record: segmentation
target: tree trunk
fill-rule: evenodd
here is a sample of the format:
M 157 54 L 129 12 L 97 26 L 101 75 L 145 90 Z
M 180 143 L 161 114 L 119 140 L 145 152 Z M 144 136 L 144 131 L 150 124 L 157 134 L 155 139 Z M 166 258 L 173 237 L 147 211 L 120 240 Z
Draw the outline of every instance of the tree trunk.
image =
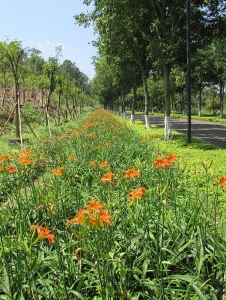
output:
M 65 121 L 68 121 L 69 107 L 68 101 L 68 97 L 66 95 L 65 102 L 66 109 L 65 113 L 66 113 L 65 117 Z
M 49 94 L 48 97 L 46 105 L 46 128 L 47 126 L 49 133 L 50 138 L 51 136 L 51 132 L 49 118 L 49 110 L 50 98 L 51 94 Z
M 58 106 L 57 111 L 58 121 L 60 124 L 60 110 L 61 100 L 60 93 L 59 91 L 58 98 Z
M 165 139 L 167 139 L 171 137 L 171 131 L 170 114 L 170 67 L 169 65 L 165 65 L 164 68 L 164 83 L 165 101 L 165 128 L 164 135 Z
M 6 72 L 4 67 L 3 74 L 3 78 L 4 82 L 2 86 L 3 93 L 2 100 L 2 105 L 3 107 L 6 103 L 7 95 L 7 90 L 6 92 L 7 88 L 6 77 Z
M 50 138 L 51 136 L 51 132 L 49 119 L 48 106 L 46 106 L 46 128 L 47 126 L 49 133 Z
M 17 80 L 15 78 L 15 102 L 16 106 L 15 113 L 15 120 L 16 132 L 16 136 L 17 138 L 21 138 L 20 131 L 20 109 L 19 92 L 19 88 Z
M 202 88 L 200 84 L 199 91 L 199 99 L 198 114 L 199 118 L 201 115 L 201 110 L 202 96 Z
M 134 119 L 135 109 L 135 104 L 137 100 L 137 86 L 135 83 L 133 86 L 133 98 L 132 103 L 131 116 L 130 123 L 133 124 L 135 123 L 135 117 Z
M 224 105 L 223 107 L 224 95 L 224 85 L 222 80 L 220 80 L 220 85 L 219 83 L 220 87 L 220 119 L 224 118 L 223 117 L 223 111 Z
M 72 100 L 72 107 L 71 116 L 72 120 L 74 118 L 76 118 L 77 114 L 76 105 L 77 107 L 76 102 L 76 98 L 73 97 Z
M 122 117 L 125 121 L 126 117 L 125 110 L 125 107 L 124 94 L 122 89 L 121 94 L 121 103 L 122 113 Z
M 149 109 L 150 99 L 148 91 L 147 80 L 146 75 L 143 69 L 142 72 L 142 78 L 144 91 L 145 101 L 145 105 L 144 114 L 146 127 L 147 129 L 151 129 L 150 121 L 148 113 L 149 113 Z

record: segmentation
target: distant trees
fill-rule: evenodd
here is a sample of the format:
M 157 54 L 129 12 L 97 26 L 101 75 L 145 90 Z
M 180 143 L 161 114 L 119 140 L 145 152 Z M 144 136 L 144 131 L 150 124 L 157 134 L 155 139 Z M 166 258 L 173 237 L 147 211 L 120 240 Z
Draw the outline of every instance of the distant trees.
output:
M 11 73 L 13 77 L 14 81 L 14 86 L 15 108 L 15 118 L 16 132 L 16 136 L 17 138 L 21 138 L 20 108 L 19 85 L 19 80 L 21 72 L 21 66 L 22 62 L 24 59 L 25 55 L 25 51 L 22 47 L 22 43 L 19 41 L 7 41 L 3 42 L 0 42 L 0 61 L 2 66 L 5 71 L 9 70 Z
M 78 109 L 76 106 L 80 100 L 82 104 L 84 101 L 84 94 L 90 92 L 88 87 L 90 84 L 88 76 L 81 72 L 74 62 L 66 59 L 61 65 L 59 59 L 61 55 L 62 48 L 60 46 L 56 47 L 56 53 L 55 57 L 50 57 L 46 62 L 41 55 L 41 51 L 34 48 L 23 48 L 21 41 L 13 40 L 14 41 L 7 40 L 0 43 L 0 69 L 1 105 L 6 106 L 9 102 L 9 93 L 12 89 L 15 108 L 15 117 L 16 137 L 22 140 L 21 127 L 21 107 L 27 100 L 32 101 L 35 107 L 45 108 L 46 125 L 49 129 L 49 133 L 51 134 L 49 123 L 49 109 L 51 101 L 55 101 L 56 111 L 56 117 L 59 123 L 61 114 L 66 121 L 69 117 L 73 118 L 77 115 Z M 10 102 L 12 105 L 12 97 Z
M 123 77 L 124 82 L 128 82 L 130 76 L 129 85 L 131 90 L 134 85 L 132 78 L 136 72 L 139 84 L 143 83 L 144 93 L 144 113 L 146 117 L 146 127 L 150 128 L 147 115 L 151 109 L 163 107 L 165 114 L 165 138 L 169 138 L 171 134 L 170 117 L 171 111 L 178 106 L 180 110 L 185 112 L 187 108 L 186 101 L 186 42 L 186 35 L 187 31 L 186 22 L 186 1 L 178 0 L 126 0 L 122 1 L 114 0 L 110 1 L 104 0 L 98 1 L 83 1 L 88 5 L 92 2 L 93 8 L 92 13 L 76 15 L 75 19 L 78 25 L 88 26 L 92 23 L 98 34 L 98 39 L 95 43 L 99 51 L 99 56 L 96 62 L 96 76 L 92 84 L 95 91 L 100 89 L 94 85 L 100 85 L 107 75 L 107 70 L 102 75 L 101 61 L 108 61 L 108 71 L 113 68 L 112 63 L 120 62 L 127 72 L 123 73 L 117 72 L 112 72 L 111 82 L 102 86 L 101 102 L 111 108 L 110 102 L 121 102 L 120 94 L 116 92 Z M 199 93 L 209 84 L 219 85 L 221 116 L 223 112 L 223 103 L 225 75 L 225 43 L 226 11 L 226 2 L 222 0 L 217 1 L 213 0 L 205 1 L 193 0 L 191 4 L 191 22 L 192 28 L 191 37 L 192 63 L 197 62 L 192 67 L 192 94 Z M 156 79 L 162 82 L 164 88 L 163 100 L 147 82 L 157 84 Z M 139 76 L 137 70 L 133 72 L 135 64 L 139 69 Z M 111 92 L 115 97 L 108 98 Z M 201 111 L 201 102 L 199 102 L 199 111 Z M 112 91 L 108 89 L 112 84 Z M 156 101 L 156 96 L 160 102 Z

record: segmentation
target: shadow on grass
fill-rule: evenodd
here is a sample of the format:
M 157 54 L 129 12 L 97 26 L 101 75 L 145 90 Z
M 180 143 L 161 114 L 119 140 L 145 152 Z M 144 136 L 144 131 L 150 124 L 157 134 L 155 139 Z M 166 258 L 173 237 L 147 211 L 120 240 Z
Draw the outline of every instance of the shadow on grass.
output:
M 220 147 L 197 138 L 193 137 L 191 139 L 191 143 L 188 143 L 187 137 L 186 134 L 173 130 L 172 133 L 172 138 L 168 139 L 178 145 L 178 147 L 191 149 L 208 150 L 220 150 Z M 164 141 L 164 128 L 160 127 L 156 125 L 152 125 L 152 130 L 148 132 L 151 134 L 156 133 L 160 136 L 162 136 Z M 145 122 L 140 120 L 136 120 L 136 125 L 141 129 L 144 134 L 146 130 L 145 126 L 144 128 L 142 127 L 146 125 L 145 124 Z
M 221 149 L 217 146 L 206 142 L 200 139 L 192 137 L 191 139 L 191 143 L 188 143 L 187 137 L 185 134 L 174 131 L 173 132 L 173 137 L 170 139 L 174 141 L 178 144 L 179 148 L 180 147 L 196 149 L 205 150 L 218 150 Z

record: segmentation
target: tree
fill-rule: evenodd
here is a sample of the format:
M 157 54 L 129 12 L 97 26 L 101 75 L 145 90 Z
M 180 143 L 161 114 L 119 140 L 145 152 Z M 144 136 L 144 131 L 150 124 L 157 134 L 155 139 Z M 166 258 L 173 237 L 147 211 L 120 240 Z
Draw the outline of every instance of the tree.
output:
M 48 128 L 50 136 L 51 136 L 51 133 L 49 119 L 49 107 L 51 99 L 51 96 L 57 85 L 57 80 L 58 64 L 57 59 L 52 57 L 53 58 L 49 58 L 49 61 L 43 65 L 43 72 L 42 83 L 45 88 L 46 88 L 47 92 L 47 101 L 45 105 L 46 111 L 46 125 Z
M 76 86 L 81 87 L 84 82 L 85 81 L 86 81 L 88 77 L 83 73 L 82 73 L 76 65 L 76 63 L 69 60 L 64 60 L 64 61 L 59 67 L 59 74 L 60 74 L 64 77 L 72 81 Z
M 101 55 L 107 55 L 112 57 L 118 57 L 122 62 L 125 57 L 130 57 L 130 62 L 136 64 L 139 66 L 144 88 L 145 100 L 145 109 L 144 113 L 145 115 L 146 127 L 150 129 L 150 122 L 148 117 L 148 113 L 150 108 L 150 99 L 147 84 L 147 80 L 149 73 L 151 60 L 148 54 L 148 47 L 149 43 L 136 25 L 139 21 L 142 27 L 149 28 L 150 24 L 150 19 L 147 14 L 147 10 L 144 11 L 143 7 L 136 1 L 120 1 L 114 0 L 110 2 L 104 0 L 95 2 L 94 11 L 90 14 L 82 14 L 75 16 L 77 23 L 86 27 L 92 21 L 94 22 L 94 26 L 99 35 L 99 40 L 96 44 L 99 48 Z M 136 12 L 138 11 L 134 19 L 132 14 Z
M 42 68 L 45 62 L 44 58 L 40 56 L 42 52 L 37 49 L 33 48 L 32 49 L 28 48 L 26 48 L 27 50 L 27 56 L 24 60 L 23 64 L 25 65 L 32 70 L 32 72 L 38 75 L 40 75 L 42 72 Z
M 0 42 L 0 62 L 6 66 L 11 72 L 13 76 L 14 80 L 15 110 L 15 116 L 16 134 L 16 138 L 19 138 L 22 144 L 21 120 L 20 119 L 20 104 L 19 89 L 20 67 L 26 53 L 24 49 L 22 47 L 22 43 L 23 42 L 15 40 L 10 42 L 8 40 L 4 42 Z
M 114 68 L 115 66 L 110 64 L 107 62 L 106 57 L 102 57 L 95 63 L 96 71 L 96 75 L 92 81 L 92 92 L 96 95 L 97 95 L 99 101 L 104 107 L 106 109 L 113 111 L 117 111 L 117 104 L 115 101 L 117 97 L 117 91 L 115 86 L 114 77 Z

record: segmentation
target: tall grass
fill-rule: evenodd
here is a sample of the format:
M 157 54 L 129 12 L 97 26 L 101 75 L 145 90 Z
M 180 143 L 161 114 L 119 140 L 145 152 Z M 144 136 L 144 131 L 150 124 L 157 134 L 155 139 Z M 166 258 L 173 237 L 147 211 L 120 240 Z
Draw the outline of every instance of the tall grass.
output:
M 66 130 L 50 139 L 31 145 L 25 149 L 18 148 L 11 153 L 2 153 L 0 179 L 1 190 L 0 239 L 0 299 L 157 299 L 223 299 L 225 287 L 225 222 L 222 216 L 223 206 L 220 195 L 226 182 L 226 177 L 222 176 L 215 178 L 211 172 L 209 164 L 204 164 L 202 173 L 197 173 L 191 176 L 181 166 L 179 157 L 162 152 L 156 140 L 156 134 L 143 139 L 123 121 L 101 109 L 73 124 L 67 124 Z

